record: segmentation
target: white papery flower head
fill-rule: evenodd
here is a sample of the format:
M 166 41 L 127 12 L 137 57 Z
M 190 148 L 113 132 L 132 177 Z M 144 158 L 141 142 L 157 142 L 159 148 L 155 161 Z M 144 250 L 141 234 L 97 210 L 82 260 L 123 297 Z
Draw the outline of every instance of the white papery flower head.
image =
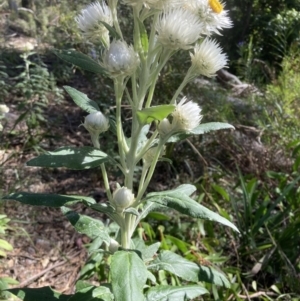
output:
M 161 121 L 158 127 L 158 131 L 162 139 L 163 138 L 172 135 L 173 133 L 180 132 L 185 131 L 183 132 L 188 132 L 194 129 L 200 124 L 202 117 L 201 113 L 201 109 L 197 103 L 190 101 L 188 101 L 186 97 L 183 97 L 180 102 L 176 106 L 175 111 L 171 114 L 172 120 L 171 122 L 166 118 Z
M 83 9 L 79 15 L 74 18 L 83 34 L 89 41 L 94 42 L 99 42 L 99 40 L 103 43 L 105 47 L 109 47 L 109 30 L 100 22 L 104 22 L 112 26 L 113 24 L 113 20 L 111 11 L 104 1 L 100 3 L 96 1 L 90 4 Z
M 199 125 L 202 118 L 201 111 L 201 109 L 197 103 L 191 101 L 187 101 L 187 97 L 183 97 L 179 103 L 177 104 L 175 109 L 173 113 L 172 114 L 173 118 L 172 123 L 172 127 L 174 132 L 181 131 L 190 131 L 197 127 Z
M 156 28 L 158 35 L 157 41 L 165 47 L 173 50 L 186 49 L 191 48 L 194 43 L 199 39 L 202 28 L 201 24 L 198 17 L 193 13 L 191 11 L 180 8 L 176 8 L 167 10 L 160 15 Z
M 222 49 L 216 41 L 208 38 L 205 38 L 202 43 L 196 45 L 194 49 L 194 53 L 190 53 L 192 64 L 191 68 L 193 73 L 198 75 L 201 74 L 208 77 L 212 77 L 215 76 L 216 72 L 221 69 L 225 67 L 227 63 L 227 58 L 226 54 L 222 53 Z
M 220 34 L 219 30 L 232 27 L 232 22 L 228 15 L 228 11 L 224 10 L 224 6 L 225 6 L 223 2 L 218 0 L 185 0 L 184 7 L 197 15 L 202 25 L 202 34 L 209 36 L 214 33 Z
M 132 75 L 138 66 L 140 62 L 138 54 L 134 50 L 132 46 L 128 46 L 126 42 L 119 40 L 114 40 L 111 44 L 108 50 L 103 54 L 103 60 L 101 64 L 109 73 L 111 77 L 116 77 L 122 75 L 128 76 Z
M 0 114 L 4 114 L 9 112 L 9 107 L 8 106 L 4 104 L 0 104 Z
M 100 112 L 94 112 L 96 113 L 92 113 L 85 117 L 85 122 L 84 120 L 83 126 L 88 130 L 91 135 L 94 135 L 98 137 L 100 134 L 101 133 L 107 131 L 109 127 L 109 120 Z
M 134 195 L 131 190 L 126 187 L 118 187 L 113 193 L 112 205 L 114 206 L 117 212 L 121 213 L 133 203 L 135 198 Z

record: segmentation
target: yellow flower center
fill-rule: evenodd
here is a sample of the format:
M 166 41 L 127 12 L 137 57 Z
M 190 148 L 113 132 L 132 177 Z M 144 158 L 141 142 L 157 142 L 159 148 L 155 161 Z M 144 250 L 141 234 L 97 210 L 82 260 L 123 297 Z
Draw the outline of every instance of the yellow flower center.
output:
M 222 12 L 223 10 L 223 5 L 217 0 L 209 0 L 209 5 L 214 12 L 218 14 Z

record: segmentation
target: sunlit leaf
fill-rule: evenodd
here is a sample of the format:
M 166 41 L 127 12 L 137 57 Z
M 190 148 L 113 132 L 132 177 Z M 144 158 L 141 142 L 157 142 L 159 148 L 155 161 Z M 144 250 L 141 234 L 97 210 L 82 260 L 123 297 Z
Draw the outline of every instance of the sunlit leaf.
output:
M 215 284 L 221 286 L 230 287 L 230 284 L 225 275 L 221 272 L 217 270 L 212 267 L 208 266 L 199 265 L 184 258 L 179 255 L 174 253 L 170 251 L 162 251 L 148 267 L 151 270 L 165 270 L 185 280 L 195 282 L 202 281 Z
M 225 218 L 203 206 L 192 199 L 186 194 L 182 193 L 175 189 L 161 192 L 157 192 L 151 193 L 146 196 L 146 201 L 145 208 L 151 207 L 151 211 L 159 209 L 162 206 L 164 206 L 175 209 L 181 213 L 194 217 L 217 222 L 230 227 L 236 231 L 239 232 L 235 225 Z M 159 205 L 156 208 L 155 203 Z M 140 216 L 144 216 L 143 212 Z
M 95 73 L 106 75 L 106 70 L 90 57 L 82 53 L 78 52 L 74 50 L 57 50 L 58 49 L 54 50 L 54 52 L 57 56 L 65 61 L 74 65 L 81 68 L 81 69 Z
M 147 270 L 145 265 L 141 258 L 134 252 L 126 251 L 118 251 L 112 255 L 111 262 L 111 271 L 112 287 L 114 296 L 116 301 L 123 301 L 144 300 L 143 289 L 147 279 Z
M 175 286 L 171 286 L 159 285 L 161 286 L 154 287 L 149 289 L 146 294 L 146 298 L 145 301 L 173 301 L 171 300 L 182 301 L 191 300 L 198 297 L 199 296 L 204 294 L 209 293 L 205 288 L 199 285 L 193 285 Z
M 150 123 L 155 120 L 161 121 L 163 119 L 173 112 L 176 106 L 174 105 L 158 105 L 160 106 L 155 106 L 138 111 L 137 114 L 139 121 L 141 124 L 145 124 Z
M 100 111 L 100 109 L 96 102 L 88 98 L 87 95 L 73 88 L 68 86 L 64 86 L 64 88 L 73 100 L 80 108 L 89 113 L 94 113 Z
M 82 202 L 83 202 L 88 205 L 96 203 L 94 199 L 90 197 L 83 196 L 61 195 L 41 193 L 40 193 L 17 192 L 3 197 L 3 199 L 10 200 L 15 200 L 25 204 L 36 206 L 61 207 L 67 204 Z
M 69 208 L 63 207 L 62 210 L 63 213 L 68 219 L 74 227 L 78 233 L 84 234 L 93 239 L 101 237 L 101 239 L 107 243 L 108 245 L 110 242 L 110 237 L 106 230 L 106 228 L 103 223 L 99 219 L 95 219 L 91 217 L 85 215 L 81 215 L 76 212 L 70 210 Z
M 63 147 L 56 150 L 52 152 L 48 152 L 47 154 L 43 154 L 35 158 L 28 161 L 26 165 L 30 166 L 49 167 L 53 168 L 62 167 L 66 167 L 70 169 L 79 170 L 92 168 L 97 167 L 102 163 L 108 160 L 108 156 L 103 152 L 95 148 L 86 146 L 77 148 L 75 147 Z
M 209 122 L 211 123 L 207 123 L 201 124 L 197 127 L 192 130 L 192 131 L 185 133 L 179 133 L 174 135 L 168 139 L 168 142 L 177 142 L 181 140 L 185 139 L 193 135 L 201 135 L 207 133 L 211 131 L 215 131 L 225 129 L 233 129 L 235 128 L 231 125 L 227 123 L 215 122 Z

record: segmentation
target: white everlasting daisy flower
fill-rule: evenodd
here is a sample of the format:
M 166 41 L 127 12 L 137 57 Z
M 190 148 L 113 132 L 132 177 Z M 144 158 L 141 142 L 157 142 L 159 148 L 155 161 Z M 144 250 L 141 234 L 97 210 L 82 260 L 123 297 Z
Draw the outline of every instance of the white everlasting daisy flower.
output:
M 173 117 L 172 124 L 173 131 L 190 131 L 197 127 L 199 125 L 202 118 L 201 112 L 201 108 L 196 103 L 191 101 L 187 101 L 187 97 L 183 97 L 181 101 L 176 105 L 176 108 L 172 114 Z
M 171 122 L 166 118 L 161 121 L 158 127 L 158 132 L 162 138 L 169 136 L 175 133 L 184 131 L 185 132 L 189 132 L 195 128 L 200 124 L 202 117 L 201 113 L 201 109 L 198 104 L 191 101 L 187 101 L 187 97 L 183 97 L 180 102 L 176 106 L 175 111 L 171 114 L 172 120 Z
M 201 23 L 203 28 L 201 33 L 209 36 L 214 33 L 220 34 L 219 30 L 232 27 L 232 23 L 228 15 L 228 11 L 224 10 L 224 3 L 220 1 L 216 0 L 186 0 L 184 6 L 186 8 L 197 15 Z
M 97 2 L 92 3 L 82 10 L 81 12 L 75 19 L 80 29 L 85 37 L 92 42 L 97 42 L 100 40 L 107 48 L 109 44 L 109 32 L 105 26 L 100 22 L 104 22 L 112 26 L 113 24 L 113 20 L 111 11 L 109 7 L 102 1 L 101 3 Z
M 132 46 L 128 46 L 126 42 L 119 40 L 114 40 L 111 44 L 108 50 L 104 53 L 103 58 L 102 65 L 109 73 L 111 77 L 115 77 L 121 75 L 129 76 L 133 74 L 140 62 L 138 54 L 134 50 Z
M 156 28 L 158 33 L 158 37 L 157 41 L 165 47 L 173 50 L 186 49 L 191 48 L 194 43 L 199 39 L 202 26 L 197 16 L 188 10 L 186 10 L 179 8 L 170 9 L 162 13 L 159 18 Z
M 206 38 L 201 44 L 197 44 L 194 49 L 194 53 L 190 53 L 192 63 L 191 70 L 192 74 L 197 74 L 197 75 L 201 74 L 208 77 L 213 77 L 217 71 L 225 67 L 227 63 L 227 58 L 226 54 L 222 53 L 222 49 L 216 41 Z

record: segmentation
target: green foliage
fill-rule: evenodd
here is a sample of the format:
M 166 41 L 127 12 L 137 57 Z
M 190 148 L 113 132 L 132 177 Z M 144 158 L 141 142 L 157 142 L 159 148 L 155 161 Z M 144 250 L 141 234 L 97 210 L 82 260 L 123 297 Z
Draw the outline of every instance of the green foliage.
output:
M 282 63 L 282 70 L 277 80 L 272 84 L 267 86 L 266 96 L 267 100 L 267 109 L 266 113 L 271 127 L 272 133 L 277 135 L 279 137 L 279 143 L 286 146 L 293 141 L 299 138 L 300 120 L 299 122 L 300 110 L 299 102 L 300 96 L 300 56 L 298 50 L 295 50 L 285 57 Z

